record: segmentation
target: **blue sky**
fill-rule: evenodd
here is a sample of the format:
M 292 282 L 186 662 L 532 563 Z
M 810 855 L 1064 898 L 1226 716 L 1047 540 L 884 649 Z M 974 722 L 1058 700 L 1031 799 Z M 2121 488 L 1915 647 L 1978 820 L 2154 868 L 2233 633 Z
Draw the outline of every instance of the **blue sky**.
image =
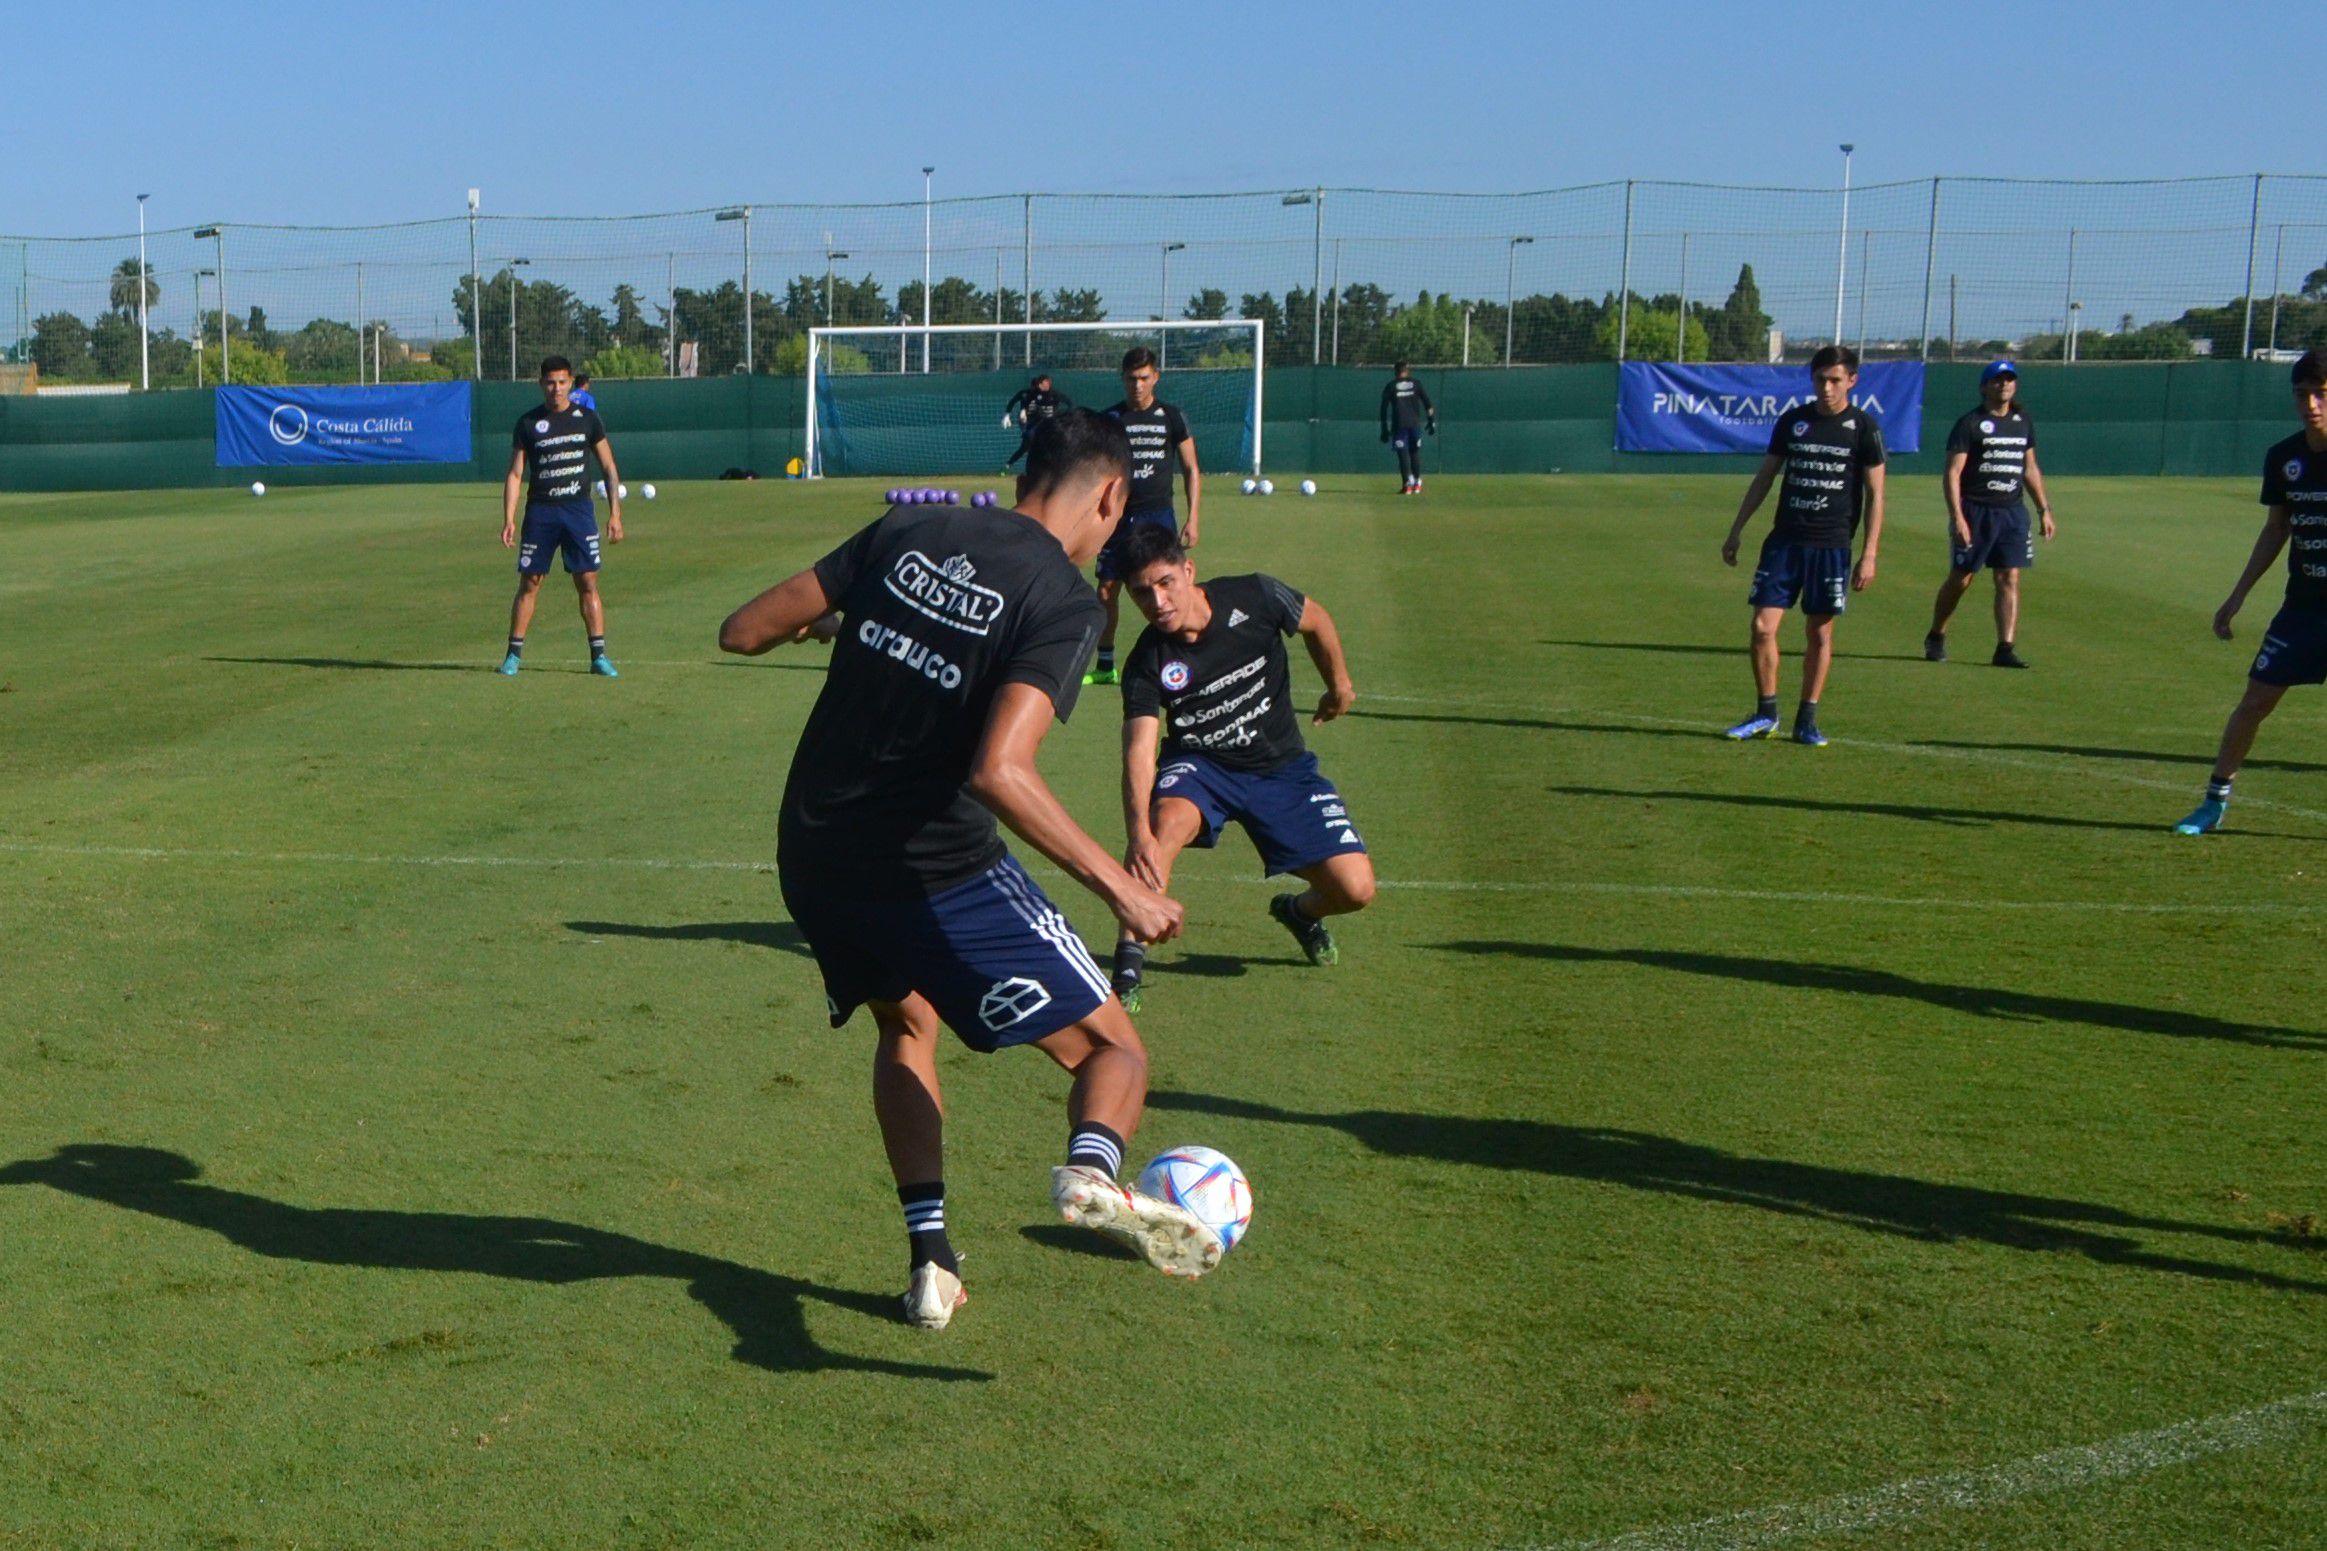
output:
M 2203 9 L 2144 0 L 2107 4 L 1773 6 L 1643 3 L 1628 6 L 1275 4 L 766 5 L 709 0 L 646 4 L 123 4 L 30 7 L 10 26 L 9 155 L 0 159 L 0 233 L 59 235 L 133 230 L 135 191 L 152 190 L 156 226 L 203 221 L 353 223 L 456 214 L 471 184 L 501 213 L 651 212 L 728 202 L 914 199 L 929 161 L 941 195 L 1040 190 L 1173 192 L 1328 184 L 1478 191 L 1551 187 L 1625 176 L 1826 185 L 1839 175 L 1838 141 L 1856 141 L 1860 182 L 1949 172 L 2106 178 L 2317 169 L 2317 144 L 2294 130 L 2302 70 L 2273 86 L 2269 62 L 2327 55 L 2327 12 L 2316 6 L 2247 7 L 2267 45 Z

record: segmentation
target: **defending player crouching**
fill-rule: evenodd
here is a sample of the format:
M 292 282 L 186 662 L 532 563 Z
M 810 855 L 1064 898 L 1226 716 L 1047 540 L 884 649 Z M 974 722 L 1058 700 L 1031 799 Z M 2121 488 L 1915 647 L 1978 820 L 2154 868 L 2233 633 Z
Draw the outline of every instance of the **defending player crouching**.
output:
M 1268 907 L 1314 964 L 1334 964 L 1339 956 L 1324 918 L 1362 910 L 1375 896 L 1374 869 L 1343 801 L 1306 748 L 1294 713 L 1284 637 L 1299 632 L 1327 686 L 1313 720 L 1319 725 L 1347 713 L 1356 697 L 1335 625 L 1322 606 L 1269 575 L 1228 576 L 1197 585 L 1189 555 L 1169 528 L 1135 529 L 1124 542 L 1122 575 L 1135 604 L 1150 623 L 1130 652 L 1123 672 L 1126 863 L 1133 874 L 1158 890 L 1167 888 L 1175 859 L 1187 845 L 1214 846 L 1224 824 L 1234 820 L 1251 836 L 1269 875 L 1290 873 L 1311 885 L 1305 892 L 1278 894 Z M 1146 947 L 1127 934 L 1117 948 L 1112 985 L 1127 1009 L 1139 1010 Z

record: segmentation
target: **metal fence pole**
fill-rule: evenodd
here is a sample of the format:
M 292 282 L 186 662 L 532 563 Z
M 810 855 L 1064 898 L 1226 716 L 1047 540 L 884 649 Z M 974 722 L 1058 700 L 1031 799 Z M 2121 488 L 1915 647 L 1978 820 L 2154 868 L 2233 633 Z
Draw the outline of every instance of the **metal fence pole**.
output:
M 2278 223 L 2274 248 L 2273 289 L 2268 350 L 2276 353 L 2281 293 L 2283 287 L 2283 254 L 2285 223 Z
M 2071 228 L 2068 234 L 2067 262 L 2063 321 L 2064 329 L 2062 350 L 2064 363 L 2073 359 L 2071 341 L 2073 330 L 2071 316 L 2076 308 L 2075 287 L 2077 229 Z
M 1343 238 L 1337 237 L 1335 242 L 1336 260 L 1333 274 L 1335 289 L 1332 326 L 1331 364 L 1338 366 L 1339 321 L 1342 297 L 1341 277 Z
M 1674 359 L 1675 364 L 1686 364 L 1685 345 L 1688 298 L 1688 258 L 1689 234 L 1685 231 L 1681 234 L 1680 247 L 1679 295 L 1678 321 Z
M 1035 298 L 1031 272 L 1033 246 L 1032 194 L 1023 195 L 1023 227 L 1022 282 L 1025 290 L 1024 305 L 1028 331 L 1024 336 L 1024 364 L 1030 369 L 1032 364 L 1032 338 L 1031 327 L 1034 321 Z
M 1919 335 L 1918 359 L 1927 363 L 1929 359 L 1931 320 L 1940 199 L 1940 178 L 1933 177 L 1927 232 L 1926 263 L 1923 290 L 1923 302 Z
M 478 236 L 477 227 L 480 191 L 473 188 L 468 193 L 468 227 L 471 289 L 472 351 L 472 380 L 481 381 L 481 288 L 478 269 Z
M 356 346 L 356 381 L 360 386 L 365 382 L 364 361 L 365 306 L 363 261 L 358 260 L 355 265 L 356 293 L 355 342 Z
M 1001 331 L 1002 315 L 1002 292 L 1003 248 L 997 245 L 995 256 L 994 316 L 996 327 L 994 338 L 994 371 L 999 372 L 1002 367 L 1002 335 Z
M 2241 359 L 2250 359 L 2252 354 L 2252 328 L 2254 309 L 2254 287 L 2260 207 L 2264 174 L 2254 174 L 2246 266 L 2244 317 L 2241 352 Z
M 1630 281 L 1633 233 L 1635 183 L 1628 179 L 1625 184 L 1625 200 L 1619 290 L 1619 327 L 1616 358 L 1619 364 L 1627 359 L 1629 298 L 1631 293 Z
M 1313 309 L 1312 334 L 1312 366 L 1319 364 L 1321 357 L 1323 315 L 1321 289 L 1323 276 L 1322 265 L 1322 246 L 1324 215 L 1324 191 L 1321 185 L 1314 188 L 1313 269 L 1312 293 Z
M 1872 230 L 1863 230 L 1862 235 L 1862 263 L 1857 348 L 1863 360 L 1866 349 L 1867 327 L 1867 302 L 1871 264 Z

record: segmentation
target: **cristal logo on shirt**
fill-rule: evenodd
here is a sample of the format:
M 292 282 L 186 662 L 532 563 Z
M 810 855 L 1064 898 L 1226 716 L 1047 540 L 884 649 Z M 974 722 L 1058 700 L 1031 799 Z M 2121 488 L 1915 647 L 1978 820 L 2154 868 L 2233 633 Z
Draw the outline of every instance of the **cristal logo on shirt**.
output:
M 974 581 L 975 568 L 966 555 L 958 554 L 939 563 L 915 549 L 899 557 L 885 583 L 891 593 L 926 617 L 972 635 L 986 636 L 1008 602 L 1002 593 Z

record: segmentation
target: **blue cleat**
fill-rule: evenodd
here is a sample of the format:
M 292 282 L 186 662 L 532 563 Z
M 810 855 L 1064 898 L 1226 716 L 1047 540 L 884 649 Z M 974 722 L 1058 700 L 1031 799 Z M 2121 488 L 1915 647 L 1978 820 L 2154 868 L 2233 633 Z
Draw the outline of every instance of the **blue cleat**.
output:
M 2176 834 L 2195 836 L 2213 833 L 2220 828 L 2226 816 L 2227 802 L 2221 799 L 2209 798 L 2200 803 L 2196 809 L 2173 828 Z
M 516 676 L 520 670 L 522 660 L 518 654 L 513 652 L 506 655 L 496 671 L 503 676 Z
M 610 678 L 618 678 L 619 674 L 609 659 L 604 654 L 592 657 L 590 671 L 593 675 Z
M 1757 715 L 1725 730 L 1724 736 L 1732 740 L 1741 741 L 1774 737 L 1780 725 L 1776 717 Z
M 1826 747 L 1829 740 L 1814 724 L 1804 725 L 1797 724 L 1790 734 L 1791 741 L 1807 747 Z

